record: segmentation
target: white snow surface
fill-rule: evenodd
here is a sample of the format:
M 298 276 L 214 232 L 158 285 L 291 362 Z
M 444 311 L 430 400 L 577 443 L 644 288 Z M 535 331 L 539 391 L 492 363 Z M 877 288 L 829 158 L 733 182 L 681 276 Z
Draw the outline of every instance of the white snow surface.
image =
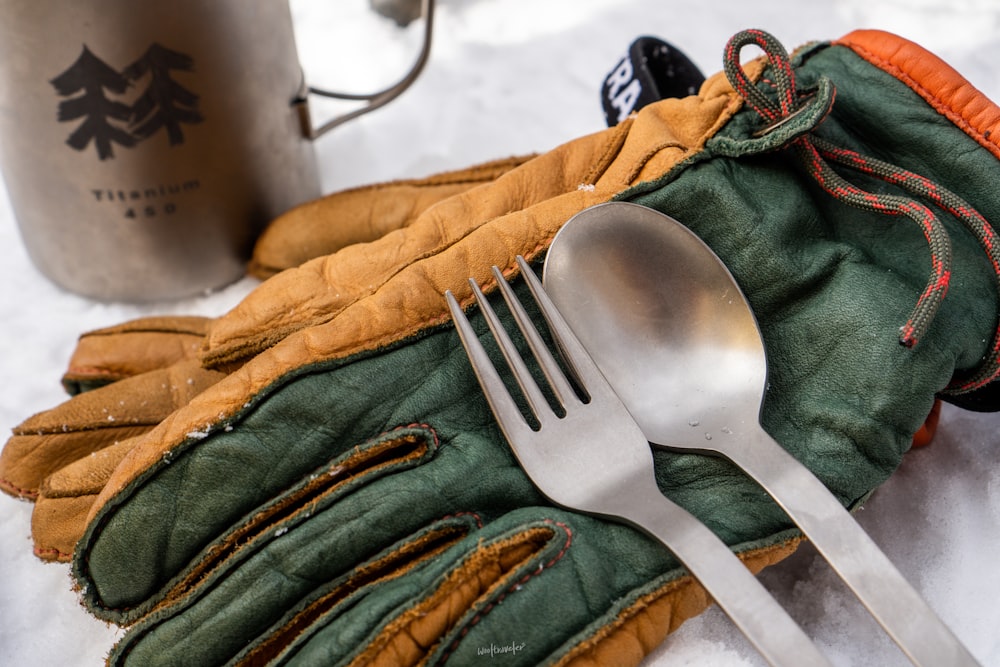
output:
M 440 0 L 431 63 L 412 89 L 387 107 L 335 130 L 316 143 L 327 191 L 465 166 L 488 159 L 544 150 L 604 127 L 598 92 L 601 81 L 633 38 L 646 33 L 679 45 L 706 73 L 718 72 L 726 39 L 743 28 L 769 30 L 790 49 L 809 41 L 836 38 L 856 28 L 881 28 L 908 37 L 941 56 L 994 101 L 1000 99 L 1000 4 L 992 0 L 840 0 L 808 3 L 797 0 Z M 867 502 L 857 519 L 985 666 L 1000 666 L 1000 483 L 999 415 L 968 413 L 946 406 L 937 439 L 930 447 L 907 454 L 900 470 Z M 98 303 L 59 290 L 35 270 L 24 251 L 5 193 L 0 189 L 0 431 L 4 433 L 30 415 L 65 400 L 58 381 L 80 332 L 148 314 L 222 314 L 255 286 L 250 278 L 202 298 L 140 306 Z M 66 564 L 43 564 L 31 554 L 30 504 L 0 495 L 0 665 L 99 665 L 121 631 L 91 618 L 77 602 Z M 419 45 L 421 24 L 402 29 L 370 12 L 367 0 L 292 0 L 302 61 L 313 85 L 358 91 L 380 88 L 403 72 Z M 894 666 L 908 663 L 812 549 L 804 548 L 792 558 L 764 572 L 762 579 L 838 666 Z M 644 664 L 659 667 L 762 666 L 763 662 L 718 609 L 712 609 L 671 635 Z M 323 102 L 315 106 L 320 117 L 334 107 Z

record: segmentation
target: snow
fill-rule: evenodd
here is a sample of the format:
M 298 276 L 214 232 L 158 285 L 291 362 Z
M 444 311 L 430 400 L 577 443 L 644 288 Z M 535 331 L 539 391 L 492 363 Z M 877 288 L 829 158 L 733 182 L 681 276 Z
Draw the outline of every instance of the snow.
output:
M 990 0 L 844 0 L 808 3 L 797 0 L 673 0 L 440 0 L 431 62 L 414 87 L 384 109 L 344 125 L 316 142 L 326 190 L 456 168 L 493 158 L 540 151 L 603 127 L 603 118 L 597 94 L 601 80 L 633 38 L 647 33 L 679 45 L 707 74 L 720 70 L 724 43 L 734 32 L 751 27 L 765 28 L 790 48 L 811 40 L 836 38 L 854 28 L 883 28 L 911 38 L 944 58 L 991 98 L 1000 101 L 1000 5 Z M 1000 450 L 997 445 L 1000 416 L 969 413 L 946 407 L 937 440 L 928 448 L 910 453 L 897 473 L 870 500 L 857 519 L 986 667 L 1000 665 L 1000 504 Z M 80 332 L 148 314 L 220 314 L 240 300 L 255 284 L 249 279 L 203 298 L 141 306 L 96 303 L 58 290 L 33 268 L 24 252 L 4 191 L 0 190 L 0 431 L 5 432 L 31 414 L 64 400 L 58 380 Z M 98 665 L 120 631 L 88 616 L 79 605 L 65 565 L 42 564 L 30 552 L 30 504 L 2 496 L 0 510 L 0 665 Z M 301 57 L 312 85 L 358 92 L 382 87 L 404 72 L 419 47 L 421 24 L 402 29 L 370 12 L 367 0 L 293 0 Z M 838 666 L 903 665 L 907 662 L 820 559 L 808 548 L 763 574 L 762 579 Z M 761 660 L 721 613 L 714 609 L 686 624 L 645 661 L 658 667 L 762 665 Z M 320 119 L 338 107 L 321 100 L 314 107 Z

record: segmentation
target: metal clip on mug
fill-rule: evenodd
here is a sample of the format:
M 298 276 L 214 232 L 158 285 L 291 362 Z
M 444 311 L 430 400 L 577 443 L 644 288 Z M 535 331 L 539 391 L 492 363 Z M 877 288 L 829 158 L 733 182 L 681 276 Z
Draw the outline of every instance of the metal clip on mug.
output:
M 31 259 L 48 278 L 71 291 L 102 300 L 149 301 L 195 295 L 239 280 L 254 240 L 267 222 L 289 208 L 322 194 L 312 140 L 338 125 L 390 102 L 413 82 L 429 58 L 434 0 L 421 0 L 426 34 L 416 63 L 398 84 L 369 95 L 339 94 L 305 86 L 287 0 L 175 0 L 159 3 L 107 0 L 68 3 L 51 0 L 0 0 L 0 166 L 19 228 Z M 308 93 L 368 103 L 315 129 L 308 118 Z

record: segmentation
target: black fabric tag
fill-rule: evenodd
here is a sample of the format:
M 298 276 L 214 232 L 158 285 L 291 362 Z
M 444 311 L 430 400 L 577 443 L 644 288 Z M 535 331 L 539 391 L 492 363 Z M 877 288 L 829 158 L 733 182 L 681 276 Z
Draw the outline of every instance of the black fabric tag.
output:
M 608 126 L 613 126 L 625 119 L 630 114 L 653 102 L 670 97 L 684 97 L 695 93 L 706 78 L 686 55 L 674 46 L 655 37 L 643 36 L 636 39 L 630 46 L 627 52 L 605 79 L 602 88 L 602 102 Z

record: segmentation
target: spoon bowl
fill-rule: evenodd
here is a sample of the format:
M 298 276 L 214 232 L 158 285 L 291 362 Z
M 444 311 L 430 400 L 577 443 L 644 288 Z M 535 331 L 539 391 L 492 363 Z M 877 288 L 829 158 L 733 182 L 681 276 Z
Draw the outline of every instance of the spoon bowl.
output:
M 713 452 L 759 428 L 758 414 L 767 374 L 765 351 L 753 312 L 730 272 L 708 246 L 686 227 L 649 208 L 624 202 L 593 207 L 577 216 L 560 231 L 550 248 L 544 271 L 544 286 L 565 315 L 647 436 L 656 443 L 696 447 Z
M 801 530 L 914 664 L 926 667 L 978 664 L 823 483 L 807 468 L 772 439 L 759 424 L 759 412 L 768 377 L 765 350 L 753 311 L 730 272 L 714 252 L 692 232 L 671 217 L 636 204 L 613 202 L 586 209 L 567 222 L 552 241 L 544 267 L 544 289 L 641 428 L 647 440 L 662 448 L 720 455 L 732 461 L 767 492 Z

